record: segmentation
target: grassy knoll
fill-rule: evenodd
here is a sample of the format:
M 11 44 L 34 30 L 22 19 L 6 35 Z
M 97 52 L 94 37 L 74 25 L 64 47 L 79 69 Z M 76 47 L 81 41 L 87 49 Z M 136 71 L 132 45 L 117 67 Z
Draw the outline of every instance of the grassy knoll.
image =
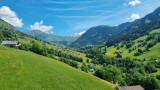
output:
M 114 85 L 108 82 L 102 80 L 89 74 L 85 73 L 74 68 L 58 61 L 39 55 L 35 54 L 34 53 L 20 50 L 9 48 L 2 46 L 0 46 L 0 89 L 45 89 L 64 90 L 113 90 L 113 87 Z

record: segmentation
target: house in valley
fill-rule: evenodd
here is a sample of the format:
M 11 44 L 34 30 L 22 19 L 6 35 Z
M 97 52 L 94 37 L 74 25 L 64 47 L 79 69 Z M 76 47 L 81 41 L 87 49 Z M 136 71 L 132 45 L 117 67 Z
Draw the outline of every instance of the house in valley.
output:
M 3 45 L 9 47 L 17 47 L 21 45 L 19 42 L 20 41 L 2 41 L 1 45 Z
M 93 67 L 95 66 L 94 63 L 88 63 L 88 66 Z
M 119 87 L 118 90 L 146 90 L 144 88 L 139 85 L 135 85 L 137 86 L 129 86 Z
M 94 69 L 89 69 L 90 72 L 94 72 Z

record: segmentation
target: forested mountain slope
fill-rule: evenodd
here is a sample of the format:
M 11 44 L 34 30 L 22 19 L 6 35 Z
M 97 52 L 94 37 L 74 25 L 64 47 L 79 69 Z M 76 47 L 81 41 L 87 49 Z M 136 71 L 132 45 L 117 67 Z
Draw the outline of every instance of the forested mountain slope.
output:
M 99 44 L 113 37 L 125 29 L 137 21 L 133 21 L 135 22 L 129 22 L 121 24 L 117 26 L 112 26 L 114 27 L 110 26 L 104 25 L 93 27 L 86 31 L 86 33 L 85 33 L 79 38 L 68 46 L 72 47 L 76 47 L 77 48 L 82 47 L 88 45 L 92 45 Z
M 142 36 L 150 34 L 148 33 L 152 31 L 152 30 L 160 28 L 160 7 L 158 8 L 153 12 L 147 15 L 143 18 L 138 21 L 134 24 L 130 26 L 117 35 L 113 38 L 109 40 L 106 42 L 106 46 L 110 46 L 115 45 L 115 44 L 120 42 L 123 41 L 129 41 L 134 40 Z

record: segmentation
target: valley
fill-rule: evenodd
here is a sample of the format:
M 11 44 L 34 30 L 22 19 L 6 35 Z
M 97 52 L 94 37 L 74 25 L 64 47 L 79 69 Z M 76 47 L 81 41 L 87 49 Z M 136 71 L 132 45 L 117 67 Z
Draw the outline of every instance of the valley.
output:
M 124 15 L 127 11 L 118 12 L 113 15 L 113 11 L 121 8 L 114 9 L 110 11 L 94 10 L 87 10 L 100 6 L 75 8 L 66 8 L 67 6 L 76 4 L 91 5 L 88 3 L 93 3 L 98 1 L 88 1 L 83 2 L 79 1 L 78 2 L 72 1 L 49 1 L 38 3 L 38 6 L 45 7 L 52 7 L 52 3 L 57 7 L 64 5 L 65 8 L 42 8 L 38 12 L 35 6 L 32 12 L 33 16 L 32 15 L 24 21 L 26 24 L 22 23 L 23 19 L 19 19 L 15 11 L 13 11 L 7 6 L 0 7 L 0 81 L 0 89 L 9 90 L 17 89 L 36 90 L 50 89 L 59 90 L 130 90 L 134 88 L 142 88 L 139 90 L 160 90 L 160 6 L 153 11 L 146 14 L 149 11 L 145 11 L 145 17 L 142 13 L 143 18 L 138 14 L 134 13 L 129 17 Z M 127 5 L 123 0 L 123 7 L 136 8 L 136 4 L 141 4 L 142 2 L 138 0 L 129 2 Z M 75 14 L 78 16 L 68 16 L 68 11 L 73 11 L 71 15 Z M 44 24 L 43 20 L 33 23 L 33 20 L 39 20 L 43 18 L 46 23 Z M 25 15 L 23 12 L 20 17 L 28 17 L 29 13 Z M 23 11 L 15 7 L 14 9 L 22 13 Z M 114 17 L 123 13 L 124 17 Z M 48 12 L 43 9 L 51 10 L 52 12 Z M 97 12 L 93 14 L 87 12 Z M 80 12 L 83 10 L 88 13 Z M 39 13 L 40 17 L 35 14 Z M 85 16 L 78 15 L 79 14 L 83 14 Z M 34 3 L 32 2 L 25 1 L 29 3 Z M 57 14 L 55 13 L 64 13 L 62 14 Z M 53 16 L 55 21 L 52 20 Z M 98 12 L 102 12 L 99 15 Z M 81 22 L 84 20 L 85 18 L 85 22 Z M 56 34 L 53 34 L 55 30 Z M 78 8 L 78 13 L 74 11 L 77 11 Z

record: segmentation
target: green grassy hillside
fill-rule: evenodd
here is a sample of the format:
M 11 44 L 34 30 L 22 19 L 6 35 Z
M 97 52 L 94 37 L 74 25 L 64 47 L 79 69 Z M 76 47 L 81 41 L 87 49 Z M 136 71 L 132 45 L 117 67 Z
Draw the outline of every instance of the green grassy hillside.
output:
M 64 90 L 111 90 L 115 89 L 113 87 L 114 85 L 108 82 L 102 80 L 89 74 L 83 72 L 79 70 L 60 62 L 43 56 L 35 54 L 34 53 L 20 50 L 6 47 L 2 46 L 0 46 L 0 88 L 3 89 L 45 89 Z
M 113 52 L 117 51 L 121 51 L 123 52 L 122 55 L 123 58 L 128 57 L 133 58 L 142 59 L 146 58 L 144 59 L 156 58 L 160 58 L 160 52 L 159 54 L 160 50 L 160 44 L 159 42 L 149 49 L 151 49 L 151 51 L 146 51 L 142 53 L 142 54 L 138 56 L 134 56 L 134 53 L 138 52 L 138 49 L 145 50 L 147 46 L 147 44 L 148 44 L 153 41 L 155 40 L 151 39 L 147 41 L 146 40 L 147 37 L 149 37 L 149 35 L 145 35 L 145 36 L 139 38 L 131 42 L 135 42 L 134 43 L 130 48 L 126 48 L 125 44 L 121 49 L 121 47 L 122 43 L 119 43 L 116 47 L 114 46 L 107 48 L 107 52 L 106 55 L 109 56 L 114 57 L 118 55 Z M 154 35 L 156 38 L 156 34 L 160 34 L 160 29 L 155 29 L 157 30 L 152 30 L 154 31 L 150 32 L 150 35 Z M 137 46 L 143 43 L 137 41 L 141 41 L 140 40 L 144 42 L 147 42 L 146 45 L 142 46 Z M 130 49 L 133 51 L 129 52 L 129 50 Z M 132 50 L 132 49 L 136 47 L 136 49 Z M 117 47 L 120 47 L 118 50 Z

